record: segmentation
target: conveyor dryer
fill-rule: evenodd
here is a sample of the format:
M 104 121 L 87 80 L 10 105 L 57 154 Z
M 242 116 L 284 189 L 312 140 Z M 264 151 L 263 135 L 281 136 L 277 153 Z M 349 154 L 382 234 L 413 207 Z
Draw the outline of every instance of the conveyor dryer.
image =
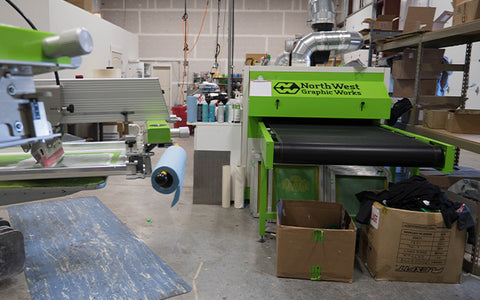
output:
M 360 67 L 246 67 L 244 72 L 243 153 L 243 162 L 249 166 L 252 157 L 261 157 L 259 169 L 258 192 L 259 234 L 264 237 L 266 220 L 276 218 L 276 212 L 267 209 L 267 194 L 269 190 L 268 170 L 275 168 L 275 164 L 290 165 L 339 165 L 409 167 L 434 167 L 446 173 L 450 173 L 453 167 L 455 154 L 454 146 L 413 134 L 382 124 L 381 119 L 389 119 L 392 101 L 389 97 L 385 86 L 389 75 L 389 69 Z

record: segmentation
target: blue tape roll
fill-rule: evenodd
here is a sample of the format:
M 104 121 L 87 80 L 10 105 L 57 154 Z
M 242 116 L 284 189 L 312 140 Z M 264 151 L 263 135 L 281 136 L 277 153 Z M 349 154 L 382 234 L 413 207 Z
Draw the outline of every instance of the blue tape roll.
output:
M 183 184 L 187 157 L 185 150 L 179 146 L 171 146 L 167 148 L 154 169 L 151 175 L 151 182 L 154 189 L 160 193 L 165 194 L 169 194 L 175 191 L 175 194 L 171 206 L 172 207 L 178 202 Z M 165 182 L 160 182 L 159 176 L 165 176 Z

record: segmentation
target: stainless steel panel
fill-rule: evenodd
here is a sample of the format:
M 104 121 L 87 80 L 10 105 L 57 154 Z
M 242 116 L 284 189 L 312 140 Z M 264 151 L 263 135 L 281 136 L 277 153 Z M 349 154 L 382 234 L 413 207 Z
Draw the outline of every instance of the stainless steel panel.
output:
M 49 104 L 48 98 L 44 99 L 46 106 L 46 110 L 49 115 L 48 118 L 53 114 L 52 119 L 58 119 L 58 114 L 62 115 L 59 122 L 65 124 L 107 122 L 112 122 L 125 121 L 125 113 L 129 121 L 166 120 L 169 118 L 169 114 L 158 79 L 156 78 L 134 78 L 130 79 L 118 78 L 104 78 L 100 79 L 61 80 L 63 99 L 62 106 L 67 107 L 70 105 L 74 105 L 74 112 L 58 111 L 58 103 Z M 35 86 L 40 87 L 51 86 L 55 84 L 53 80 L 35 80 Z

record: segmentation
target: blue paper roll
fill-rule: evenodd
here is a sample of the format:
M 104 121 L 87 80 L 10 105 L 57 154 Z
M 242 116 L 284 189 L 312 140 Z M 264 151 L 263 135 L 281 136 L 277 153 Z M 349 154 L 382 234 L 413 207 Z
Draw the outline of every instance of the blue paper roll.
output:
M 197 97 L 193 96 L 187 96 L 187 122 L 191 123 L 195 123 L 197 120 Z
M 151 179 L 152 187 L 157 191 L 163 194 L 169 194 L 175 191 L 175 194 L 171 206 L 172 207 L 178 202 L 183 184 L 187 157 L 185 150 L 179 146 L 174 145 L 167 148 L 157 164 L 151 175 Z

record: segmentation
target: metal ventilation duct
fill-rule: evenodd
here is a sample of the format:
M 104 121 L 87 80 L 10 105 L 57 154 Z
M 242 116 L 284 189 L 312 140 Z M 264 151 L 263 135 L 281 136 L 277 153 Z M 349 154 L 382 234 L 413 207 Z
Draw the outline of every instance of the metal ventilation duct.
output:
M 274 65 L 277 66 L 288 66 L 290 58 L 289 59 L 290 53 L 286 51 L 285 51 L 279 55 L 276 59 Z
M 321 32 L 314 32 L 301 39 L 297 44 L 292 54 L 292 66 L 308 66 L 326 63 L 326 61 L 322 61 L 312 62 L 311 56 L 317 53 L 322 52 L 326 54 L 326 59 L 328 62 L 328 57 L 332 57 L 360 49 L 363 45 L 363 38 L 361 34 L 357 32 L 335 31 L 323 31 Z
M 335 22 L 335 8 L 333 0 L 309 0 L 308 8 L 308 12 L 307 23 L 314 31 L 331 31 Z

